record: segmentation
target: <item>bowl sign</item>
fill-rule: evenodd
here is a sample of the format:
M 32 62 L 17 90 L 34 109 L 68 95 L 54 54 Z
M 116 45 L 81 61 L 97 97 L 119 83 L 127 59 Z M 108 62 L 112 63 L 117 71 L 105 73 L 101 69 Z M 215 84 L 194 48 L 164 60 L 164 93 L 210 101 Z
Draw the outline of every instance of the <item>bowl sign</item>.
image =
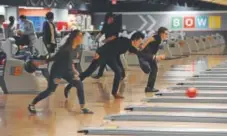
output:
M 198 29 L 221 29 L 221 16 L 186 16 L 182 17 L 172 17 L 171 20 L 171 28 L 174 29 L 184 29 L 188 30 L 193 29 L 191 30 Z

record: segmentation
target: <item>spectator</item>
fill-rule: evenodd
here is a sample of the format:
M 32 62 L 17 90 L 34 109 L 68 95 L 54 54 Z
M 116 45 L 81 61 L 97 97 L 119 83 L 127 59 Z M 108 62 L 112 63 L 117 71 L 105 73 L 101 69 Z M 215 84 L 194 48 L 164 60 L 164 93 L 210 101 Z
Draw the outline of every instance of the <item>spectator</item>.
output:
M 56 41 L 56 36 L 57 34 L 54 23 L 53 22 L 54 18 L 54 14 L 52 12 L 48 12 L 46 15 L 46 20 L 43 25 L 43 41 L 46 47 L 49 54 L 52 53 L 54 53 L 57 46 Z
M 27 17 L 23 15 L 22 15 L 19 17 L 23 24 L 23 32 L 25 36 L 26 34 L 29 38 L 29 48 L 32 54 L 33 54 L 34 50 L 34 49 L 33 47 L 37 39 L 37 35 L 36 37 L 34 26 L 33 23 L 29 20 L 27 20 Z
M 15 24 L 15 18 L 12 16 L 9 17 L 9 22 L 10 22 L 6 30 L 6 38 L 12 37 L 16 35 L 15 33 L 16 29 Z

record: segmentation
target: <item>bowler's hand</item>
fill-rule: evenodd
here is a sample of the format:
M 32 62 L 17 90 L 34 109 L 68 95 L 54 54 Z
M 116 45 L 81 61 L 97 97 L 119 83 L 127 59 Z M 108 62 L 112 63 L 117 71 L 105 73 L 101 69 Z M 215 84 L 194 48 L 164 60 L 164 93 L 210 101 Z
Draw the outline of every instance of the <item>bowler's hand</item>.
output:
M 96 60 L 100 58 L 98 57 L 100 57 L 98 53 L 95 53 L 94 58 Z
M 55 84 L 59 84 L 61 81 L 61 79 L 59 78 L 55 78 L 54 81 Z
M 165 60 L 165 55 L 158 55 L 160 56 L 156 56 L 156 60 L 158 61 L 163 60 Z

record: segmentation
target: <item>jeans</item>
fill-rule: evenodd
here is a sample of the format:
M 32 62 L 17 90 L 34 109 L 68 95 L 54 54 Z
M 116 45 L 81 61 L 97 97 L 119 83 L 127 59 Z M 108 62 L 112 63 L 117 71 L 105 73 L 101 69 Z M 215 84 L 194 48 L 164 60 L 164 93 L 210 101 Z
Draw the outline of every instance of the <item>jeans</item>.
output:
M 122 71 L 121 70 L 122 77 L 125 77 L 125 72 L 124 67 L 121 61 L 120 55 L 116 57 L 116 61 L 119 67 L 120 67 Z M 98 76 L 102 76 L 104 72 L 106 65 L 107 64 L 101 64 L 98 74 Z
M 85 101 L 84 92 L 83 83 L 79 80 L 75 80 L 74 77 L 74 75 L 70 73 L 66 73 L 66 74 L 60 77 L 55 75 L 54 73 L 56 72 L 51 72 L 51 74 L 48 81 L 48 87 L 45 91 L 41 92 L 37 97 L 36 96 L 32 103 L 34 105 L 36 104 L 40 101 L 46 98 L 52 94 L 56 89 L 58 85 L 53 81 L 57 78 L 62 78 L 64 79 L 72 85 L 77 88 L 77 95 L 79 100 L 79 104 L 83 105 L 84 103 L 85 105 Z
M 157 63 L 157 61 L 153 59 L 148 59 L 141 57 L 139 57 L 139 63 L 141 68 L 144 73 L 149 74 L 148 82 L 147 83 L 147 87 L 151 88 L 153 89 L 155 84 L 158 70 Z
M 121 80 L 123 71 L 124 71 L 119 64 L 116 57 L 112 58 L 110 58 L 105 60 L 101 60 L 101 58 L 97 60 L 93 60 L 89 67 L 82 73 L 81 72 L 80 79 L 83 81 L 85 78 L 90 76 L 99 66 L 103 64 L 107 64 L 113 71 L 114 73 L 114 77 L 112 89 L 112 94 L 115 95 L 116 95 L 119 87 L 120 81 Z
M 104 63 L 102 64 L 101 64 L 99 69 L 98 76 L 102 76 L 106 67 L 106 64 Z M 102 46 L 115 46 L 116 43 L 117 45 L 117 39 L 113 39 L 115 40 L 110 41 L 107 43 Z M 123 68 L 123 66 L 120 59 L 120 55 L 118 59 L 117 57 L 117 59 L 119 66 Z
M 75 63 L 75 65 L 74 63 L 75 67 L 79 73 L 82 73 L 82 69 L 81 68 L 80 63 Z M 73 86 L 74 85 L 69 84 L 65 87 L 66 88 L 64 89 L 69 91 Z

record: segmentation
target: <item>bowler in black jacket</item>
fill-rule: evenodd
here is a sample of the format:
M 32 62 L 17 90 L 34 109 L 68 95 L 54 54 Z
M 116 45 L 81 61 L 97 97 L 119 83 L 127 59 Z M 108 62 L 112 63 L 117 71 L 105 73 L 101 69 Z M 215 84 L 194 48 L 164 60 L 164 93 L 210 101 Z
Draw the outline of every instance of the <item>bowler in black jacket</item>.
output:
M 54 18 L 54 14 L 52 12 L 48 12 L 46 15 L 46 20 L 43 25 L 43 41 L 46 47 L 49 54 L 52 53 L 54 53 L 57 45 L 56 42 L 56 35 L 57 35 L 54 23 L 53 22 Z
M 132 53 L 139 54 L 141 53 L 134 47 L 138 47 L 141 45 L 144 38 L 144 36 L 141 32 L 137 32 L 132 35 L 131 39 L 126 38 L 122 37 L 116 39 L 116 43 L 114 47 L 110 44 L 105 45 L 101 47 L 97 50 L 93 60 L 89 67 L 82 73 L 80 74 L 80 78 L 82 82 L 85 78 L 90 76 L 100 65 L 105 64 L 106 64 L 113 70 L 114 74 L 114 78 L 112 90 L 112 95 L 113 95 L 115 99 L 123 99 L 124 97 L 119 95 L 118 92 L 118 90 L 122 74 L 121 74 L 124 69 L 123 69 L 120 67 L 118 62 L 117 59 L 120 55 L 125 53 L 128 51 Z M 67 93 L 69 93 L 69 91 L 70 87 L 67 89 L 65 89 L 65 94 L 67 97 Z

